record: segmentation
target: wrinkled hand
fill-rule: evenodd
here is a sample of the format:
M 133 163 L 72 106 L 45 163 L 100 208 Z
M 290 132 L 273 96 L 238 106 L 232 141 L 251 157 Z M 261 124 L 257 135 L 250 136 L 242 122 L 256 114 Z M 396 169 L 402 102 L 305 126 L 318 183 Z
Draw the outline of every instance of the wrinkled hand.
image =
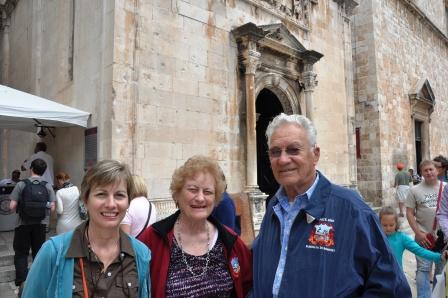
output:
M 426 235 L 425 233 L 420 231 L 420 232 L 416 234 L 416 241 L 423 247 L 428 249 L 430 245 L 430 242 L 426 239 Z
M 441 254 L 441 258 L 443 262 L 446 262 L 448 258 L 448 250 L 444 250 Z

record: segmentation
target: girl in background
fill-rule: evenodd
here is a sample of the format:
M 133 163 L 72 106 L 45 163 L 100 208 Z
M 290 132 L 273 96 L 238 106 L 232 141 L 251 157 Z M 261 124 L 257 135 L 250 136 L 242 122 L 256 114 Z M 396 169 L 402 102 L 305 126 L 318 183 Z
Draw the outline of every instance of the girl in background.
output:
M 448 251 L 444 251 L 443 254 L 433 252 L 422 247 L 410 237 L 404 233 L 399 231 L 398 215 L 393 207 L 389 206 L 384 206 L 381 210 L 379 214 L 380 221 L 383 229 L 387 237 L 388 241 L 397 260 L 401 268 L 402 266 L 402 259 L 404 250 L 406 249 L 416 255 L 429 260 L 436 262 L 446 261 L 448 255 Z

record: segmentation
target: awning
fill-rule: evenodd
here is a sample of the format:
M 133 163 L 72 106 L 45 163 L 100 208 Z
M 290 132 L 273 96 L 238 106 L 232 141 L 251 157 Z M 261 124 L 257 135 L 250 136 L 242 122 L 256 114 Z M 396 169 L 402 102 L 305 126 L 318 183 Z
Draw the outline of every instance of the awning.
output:
M 24 130 L 34 132 L 36 131 L 36 126 L 59 127 L 78 126 L 87 127 L 87 121 L 90 115 L 89 113 L 30 94 L 8 87 L 0 85 L 0 128 L 4 128 Z

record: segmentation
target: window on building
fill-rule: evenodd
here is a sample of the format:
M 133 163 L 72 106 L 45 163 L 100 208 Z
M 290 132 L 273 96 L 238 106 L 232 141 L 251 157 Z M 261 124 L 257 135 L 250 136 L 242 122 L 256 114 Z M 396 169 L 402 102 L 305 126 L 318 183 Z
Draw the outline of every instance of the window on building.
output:
M 356 158 L 359 159 L 361 158 L 361 148 L 360 143 L 361 145 L 360 138 L 360 133 L 361 127 L 360 129 L 359 127 L 355 129 L 356 145 Z
M 422 123 L 423 122 L 415 120 L 417 121 L 414 121 L 415 137 L 415 143 L 417 171 L 421 175 L 419 166 L 421 161 L 422 161 L 422 140 L 423 142 L 422 133 Z

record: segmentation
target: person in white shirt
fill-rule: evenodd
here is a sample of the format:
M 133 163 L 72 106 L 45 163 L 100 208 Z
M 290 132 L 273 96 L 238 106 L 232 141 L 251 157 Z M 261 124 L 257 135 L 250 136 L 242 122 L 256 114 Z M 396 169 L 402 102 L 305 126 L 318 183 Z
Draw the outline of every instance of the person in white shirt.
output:
M 156 221 L 157 217 L 156 209 L 153 203 L 148 200 L 148 191 L 144 180 L 142 177 L 135 175 L 132 176 L 135 189 L 134 197 L 131 201 L 128 209 L 124 218 L 121 223 L 121 229 L 125 232 L 132 236 L 137 238 L 146 228 Z
M 74 230 L 77 226 L 83 222 L 79 214 L 79 199 L 80 193 L 77 187 L 70 182 L 70 177 L 67 173 L 63 172 L 59 172 L 56 176 L 57 185 L 61 188 L 56 192 L 56 211 L 59 216 L 57 220 L 56 230 L 56 234 L 59 234 Z
M 47 153 L 46 154 L 47 147 L 45 143 L 43 142 L 37 142 L 35 148 L 34 153 L 31 157 L 24 161 L 24 162 L 21 168 L 22 171 L 25 171 L 29 169 L 32 162 L 34 160 L 38 158 L 44 160 L 47 165 L 47 168 L 45 172 L 42 176 L 43 180 L 50 184 L 52 186 L 54 186 L 54 175 L 53 164 L 54 164 L 52 156 Z

